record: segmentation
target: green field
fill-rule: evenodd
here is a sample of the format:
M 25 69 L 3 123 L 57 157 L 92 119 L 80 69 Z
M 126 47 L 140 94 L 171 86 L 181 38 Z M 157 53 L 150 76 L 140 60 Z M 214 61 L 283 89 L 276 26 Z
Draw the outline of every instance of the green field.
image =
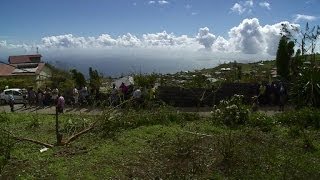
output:
M 144 179 L 162 178 L 167 179 L 222 179 L 226 178 L 241 179 L 318 179 L 320 175 L 320 134 L 318 130 L 317 120 L 320 115 L 320 111 L 308 110 L 290 112 L 274 117 L 269 117 L 259 114 L 251 114 L 250 119 L 246 124 L 235 127 L 228 127 L 220 124 L 210 117 L 201 119 L 197 114 L 186 114 L 177 112 L 169 108 L 163 108 L 155 111 L 139 111 L 119 112 L 110 116 L 100 123 L 98 127 L 91 132 L 82 136 L 67 147 L 55 147 L 45 152 L 40 153 L 41 146 L 26 142 L 16 142 L 11 153 L 11 158 L 8 163 L 3 169 L 0 179 L 129 179 L 133 178 Z M 1 126 L 20 136 L 32 138 L 46 142 L 55 143 L 54 115 L 1 114 Z M 64 115 L 60 117 L 62 132 L 66 136 L 78 131 L 96 118 L 92 116 L 85 117 Z M 295 119 L 301 117 L 306 117 L 306 120 L 298 123 Z M 303 129 L 299 128 L 301 123 L 306 123 Z

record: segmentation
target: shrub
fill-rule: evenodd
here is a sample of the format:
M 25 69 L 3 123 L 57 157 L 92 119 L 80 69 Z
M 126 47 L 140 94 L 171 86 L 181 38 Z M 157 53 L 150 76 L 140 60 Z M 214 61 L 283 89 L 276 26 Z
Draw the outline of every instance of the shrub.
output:
M 83 129 L 89 125 L 89 120 L 87 118 L 81 117 L 73 118 L 69 117 L 67 120 L 62 122 L 62 132 L 67 133 L 65 134 L 71 135 Z
M 11 139 L 9 134 L 4 131 L 5 130 L 0 129 L 0 175 L 2 171 L 2 170 L 7 163 L 10 158 L 10 153 L 13 147 L 13 143 Z
M 36 115 L 33 115 L 31 121 L 28 123 L 26 128 L 29 129 L 38 128 L 40 125 L 39 117 L 40 119 L 40 117 Z
M 297 126 L 301 128 L 314 127 L 312 128 L 319 129 L 320 127 L 320 111 L 316 109 L 310 108 L 305 108 L 298 111 L 294 111 L 282 113 L 283 114 L 277 114 L 275 117 L 277 121 L 283 124 L 284 124 L 292 126 Z
M 319 87 L 320 79 L 320 70 L 315 66 L 311 66 L 313 67 L 305 67 L 301 69 L 299 74 L 292 85 L 292 88 L 290 93 L 290 97 L 294 104 L 298 106 L 299 107 L 303 107 L 307 106 L 312 107 L 320 107 L 320 85 Z
M 9 118 L 7 114 L 5 113 L 1 113 L 0 116 L 0 175 L 1 173 L 3 168 L 7 163 L 10 158 L 10 153 L 12 149 L 13 145 L 13 143 L 10 137 L 10 135 L 3 129 L 5 128 L 7 123 L 9 122 Z
M 131 109 L 123 112 L 121 111 L 115 111 L 110 114 L 110 113 L 102 115 L 103 120 L 101 122 L 103 123 L 99 126 L 102 128 L 103 135 L 109 136 L 113 136 L 117 132 L 123 130 L 136 128 L 141 126 L 158 125 L 167 125 L 171 123 L 182 123 L 188 121 L 199 120 L 200 116 L 198 114 L 178 112 L 171 107 L 163 106 L 153 110 L 135 110 Z
M 243 96 L 241 95 L 235 95 L 229 100 L 224 100 L 220 101 L 219 105 L 214 107 L 214 111 L 212 112 L 212 116 L 213 120 L 230 127 L 239 125 L 243 125 L 248 121 L 249 117 L 249 110 L 243 103 Z
M 248 121 L 248 125 L 252 127 L 257 127 L 263 131 L 266 132 L 271 130 L 273 126 L 276 122 L 275 122 L 274 118 L 261 113 L 254 113 L 252 114 L 251 114 L 249 119 Z

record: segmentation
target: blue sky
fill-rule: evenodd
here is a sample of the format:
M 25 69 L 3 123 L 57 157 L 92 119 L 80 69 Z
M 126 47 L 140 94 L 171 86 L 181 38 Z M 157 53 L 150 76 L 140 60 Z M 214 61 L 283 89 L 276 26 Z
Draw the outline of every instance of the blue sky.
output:
M 269 59 L 274 57 L 279 39 L 279 34 L 282 22 L 296 26 L 304 26 L 307 21 L 315 25 L 320 24 L 320 0 L 177 0 L 1 0 L 0 5 L 0 58 L 5 58 L 9 55 L 18 54 L 34 53 L 37 46 L 45 58 L 57 59 L 57 53 L 62 60 L 61 54 L 67 56 L 71 55 L 76 56 L 84 52 L 88 55 L 95 54 L 98 59 L 108 58 L 118 59 L 133 58 L 140 59 L 156 57 L 161 59 L 170 60 L 169 58 L 193 60 L 192 64 L 196 60 L 204 61 L 203 59 L 217 63 L 218 59 L 232 59 L 236 53 L 237 60 L 246 60 Z M 163 56 L 163 51 L 174 55 L 170 56 Z
M 264 24 L 273 24 L 285 20 L 292 21 L 295 14 L 303 14 L 315 16 L 320 16 L 320 11 L 315 7 L 320 7 L 320 0 L 309 1 L 299 0 L 294 1 L 290 0 L 280 0 L 267 1 L 270 5 L 271 10 L 262 7 L 257 4 L 266 1 L 252 1 L 255 3 L 251 13 L 246 12 L 240 15 L 237 13 L 231 12 L 230 8 L 236 3 L 241 1 L 229 0 L 168 0 L 168 4 L 161 5 L 157 3 L 151 4 L 146 0 L 54 0 L 49 1 L 37 0 L 4 0 L 0 2 L 0 21 L 1 25 L 0 34 L 3 40 L 18 42 L 40 41 L 42 37 L 47 36 L 65 34 L 72 34 L 82 36 L 95 36 L 104 33 L 116 36 L 129 32 L 133 34 L 140 35 L 146 33 L 159 32 L 164 30 L 178 34 L 195 35 L 200 27 L 209 27 L 214 33 L 225 37 L 230 28 L 238 24 L 245 18 L 256 17 Z

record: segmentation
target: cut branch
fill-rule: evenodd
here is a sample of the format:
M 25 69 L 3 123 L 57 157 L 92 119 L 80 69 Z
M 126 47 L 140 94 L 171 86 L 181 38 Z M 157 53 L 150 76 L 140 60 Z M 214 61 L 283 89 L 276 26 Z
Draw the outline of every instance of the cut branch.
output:
M 98 121 L 98 120 L 93 123 L 87 128 L 83 130 L 76 134 L 75 134 L 68 138 L 69 139 L 61 144 L 66 145 L 70 143 L 78 138 L 82 135 L 88 132 L 93 129 Z
M 70 137 L 64 142 L 62 142 L 62 145 L 67 145 L 69 144 L 78 138 L 82 135 L 90 131 L 95 128 L 96 124 L 98 123 L 100 119 L 99 119 L 95 121 L 87 128 L 74 135 L 73 135 Z M 131 101 L 133 99 L 129 99 L 129 100 L 124 101 L 118 105 L 114 107 L 113 107 L 106 112 L 107 113 L 109 113 L 115 109 Z
M 182 132 L 194 135 L 208 137 L 215 137 L 213 135 L 205 134 L 195 132 L 187 131 L 182 131 Z
M 25 138 L 20 137 L 12 136 L 12 138 L 17 140 L 20 141 L 25 141 L 33 143 L 44 146 L 48 148 L 53 148 L 54 146 L 54 145 L 38 141 L 33 139 Z

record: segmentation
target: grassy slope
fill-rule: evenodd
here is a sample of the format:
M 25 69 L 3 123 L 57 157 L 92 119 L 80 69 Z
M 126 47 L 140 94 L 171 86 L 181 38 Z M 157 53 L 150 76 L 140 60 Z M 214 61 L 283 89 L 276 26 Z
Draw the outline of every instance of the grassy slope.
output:
M 86 134 L 68 147 L 53 148 L 43 153 L 38 152 L 43 147 L 27 143 L 17 143 L 14 150 L 9 164 L 4 168 L 3 178 L 11 177 L 32 179 L 37 178 L 44 179 L 94 179 L 117 178 L 125 179 L 134 177 L 148 179 L 157 177 L 178 179 L 185 178 L 196 178 L 200 179 L 211 178 L 265 178 L 269 179 L 280 178 L 292 178 L 315 179 L 320 177 L 320 151 L 307 152 L 302 148 L 303 141 L 301 136 L 293 138 L 288 135 L 290 131 L 287 127 L 276 125 L 268 133 L 255 128 L 243 127 L 233 130 L 215 125 L 203 119 L 199 121 L 191 121 L 184 123 L 172 123 L 165 125 L 159 125 L 141 126 L 137 128 L 120 131 L 114 136 L 107 138 L 95 133 Z M 15 133 L 26 137 L 30 137 L 54 143 L 54 117 L 47 115 L 39 115 L 35 116 L 6 114 L 10 117 L 9 128 Z M 316 131 L 311 131 L 317 148 L 319 149 L 320 134 Z M 64 116 L 61 121 L 65 122 L 79 120 L 79 117 Z M 188 133 L 188 131 L 209 134 L 212 136 L 204 136 Z M 34 119 L 39 119 L 39 127 L 30 127 L 36 123 Z

